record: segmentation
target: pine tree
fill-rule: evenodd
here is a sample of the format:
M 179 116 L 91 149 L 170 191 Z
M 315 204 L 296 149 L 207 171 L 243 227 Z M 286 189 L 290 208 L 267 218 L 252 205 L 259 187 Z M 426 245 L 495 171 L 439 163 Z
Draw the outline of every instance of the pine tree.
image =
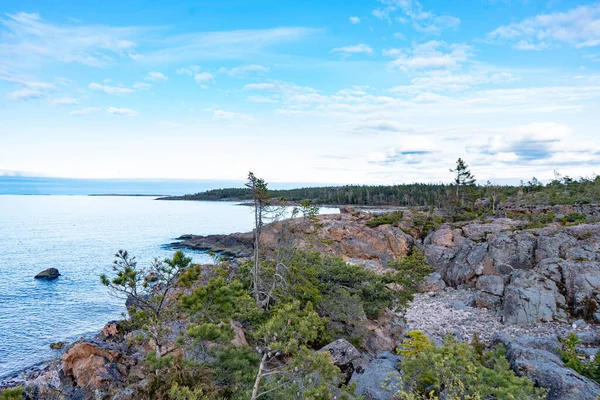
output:
M 468 165 L 460 157 L 456 163 L 456 169 L 451 169 L 449 170 L 457 175 L 454 179 L 456 190 L 456 200 L 461 199 L 461 204 L 465 203 L 464 202 L 464 194 L 462 198 L 460 195 L 461 191 L 460 188 L 475 185 L 476 180 L 469 169 Z

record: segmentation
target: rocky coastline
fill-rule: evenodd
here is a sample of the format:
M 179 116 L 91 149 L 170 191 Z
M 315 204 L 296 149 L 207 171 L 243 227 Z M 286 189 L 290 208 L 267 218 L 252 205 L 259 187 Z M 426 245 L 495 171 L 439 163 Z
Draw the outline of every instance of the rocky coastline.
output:
M 597 399 L 600 394 L 600 385 L 566 367 L 560 358 L 558 338 L 574 333 L 581 341 L 577 349 L 582 358 L 593 359 L 600 348 L 600 313 L 593 305 L 600 302 L 600 223 L 571 226 L 555 224 L 531 229 L 524 220 L 502 217 L 462 223 L 443 223 L 428 231 L 414 211 L 403 210 L 403 218 L 396 223 L 370 227 L 366 224 L 374 215 L 349 207 L 341 207 L 341 214 L 319 215 L 317 224 L 304 218 L 276 222 L 266 226 L 263 235 L 263 247 L 272 253 L 285 241 L 286 246 L 343 257 L 345 261 L 382 274 L 390 270 L 389 264 L 409 254 L 413 246 L 422 249 L 434 271 L 425 281 L 408 309 L 401 316 L 390 312 L 367 327 L 369 334 L 360 351 L 349 343 L 336 341 L 323 350 L 330 352 L 334 361 L 357 387 L 357 393 L 370 398 L 393 398 L 389 392 L 382 391 L 377 378 L 396 373 L 397 356 L 392 354 L 404 332 L 415 329 L 423 331 L 439 345 L 448 334 L 461 341 L 470 341 L 475 334 L 486 346 L 501 342 L 508 350 L 508 359 L 513 370 L 549 390 L 548 399 Z M 0 382 L 0 387 L 25 386 L 35 398 L 89 398 L 91 392 L 95 398 L 119 400 L 135 398 L 136 385 L 144 385 L 142 362 L 149 349 L 136 342 L 135 337 L 142 333 L 122 331 L 118 320 L 107 324 L 97 336 L 77 341 L 65 347 L 59 358 L 27 369 Z M 209 251 L 225 255 L 240 263 L 252 255 L 252 233 L 235 233 L 230 235 L 182 236 L 172 247 Z M 186 321 L 172 321 L 173 340 L 186 326 Z M 238 343 L 245 343 L 244 332 L 232 325 Z M 345 355 L 339 359 L 334 355 L 339 351 Z M 123 389 L 113 396 L 115 386 Z M 128 384 L 132 375 L 137 383 Z

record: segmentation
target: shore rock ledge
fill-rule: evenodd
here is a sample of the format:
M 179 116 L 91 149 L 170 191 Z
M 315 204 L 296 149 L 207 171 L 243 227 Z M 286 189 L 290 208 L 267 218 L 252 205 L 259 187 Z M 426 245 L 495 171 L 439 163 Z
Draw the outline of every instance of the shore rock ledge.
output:
M 58 270 L 59 269 L 53 268 L 49 268 L 37 274 L 34 278 L 37 279 L 48 280 L 52 280 L 56 279 L 61 275 Z

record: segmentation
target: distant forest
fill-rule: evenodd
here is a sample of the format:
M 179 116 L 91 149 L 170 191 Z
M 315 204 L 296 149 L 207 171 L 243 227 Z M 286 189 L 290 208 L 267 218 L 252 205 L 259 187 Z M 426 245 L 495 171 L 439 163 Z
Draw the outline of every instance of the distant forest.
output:
M 312 187 L 284 190 L 270 190 L 271 199 L 279 199 L 294 203 L 307 200 L 317 205 L 395 206 L 409 206 L 416 207 L 423 206 L 444 208 L 451 202 L 474 206 L 479 201 L 496 204 L 508 201 L 529 205 L 585 204 L 600 203 L 600 177 L 574 179 L 556 174 L 555 179 L 544 185 L 535 178 L 517 185 L 494 185 L 488 182 L 484 185 L 473 184 L 461 186 L 460 200 L 456 195 L 456 184 L 432 184 L 418 183 L 387 186 L 354 185 L 323 187 Z M 245 201 L 253 199 L 249 188 L 226 188 L 211 190 L 194 194 L 162 198 L 167 200 Z

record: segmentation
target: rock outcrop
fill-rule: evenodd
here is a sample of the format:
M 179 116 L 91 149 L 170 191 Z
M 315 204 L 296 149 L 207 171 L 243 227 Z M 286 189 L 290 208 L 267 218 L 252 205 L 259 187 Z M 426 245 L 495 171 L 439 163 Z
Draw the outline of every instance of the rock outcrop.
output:
M 59 269 L 53 268 L 49 268 L 45 270 L 40 272 L 34 277 L 35 279 L 46 280 L 52 280 L 56 279 L 61 275 L 58 270 Z
M 364 400 L 391 400 L 395 398 L 395 394 L 401 389 L 401 376 L 397 368 L 397 364 L 401 361 L 401 357 L 388 352 L 386 352 L 373 359 L 367 364 L 358 368 L 353 374 L 349 384 L 355 384 L 355 395 L 364 396 Z
M 550 321 L 563 321 L 570 317 L 582 316 L 592 319 L 600 300 L 600 224 L 586 224 L 566 227 L 556 224 L 536 229 L 526 229 L 523 221 L 503 218 L 489 220 L 484 223 L 479 222 L 444 225 L 424 239 L 423 247 L 429 262 L 440 275 L 447 285 L 460 288 L 476 288 L 479 292 L 475 299 L 476 306 L 498 310 L 506 323 L 523 324 Z
M 407 254 L 415 243 L 414 238 L 396 226 L 382 225 L 372 229 L 364 224 L 372 216 L 367 213 L 349 210 L 344 213 L 319 216 L 319 223 L 315 224 L 308 219 L 300 218 L 275 222 L 264 226 L 261 238 L 263 248 L 268 251 L 273 251 L 284 244 L 300 250 L 313 251 L 339 256 L 350 262 L 361 265 L 378 272 L 383 272 L 388 268 L 388 264 Z M 215 252 L 238 257 L 248 257 L 252 254 L 253 234 L 249 233 L 236 233 L 229 235 L 217 235 L 203 236 L 185 235 L 179 238 L 181 242 L 173 244 L 177 247 L 184 247 Z
M 329 353 L 333 362 L 340 370 L 345 377 L 345 382 L 347 382 L 351 377 L 355 370 L 363 364 L 362 355 L 351 343 L 344 339 L 338 339 L 318 351 Z
M 66 350 L 62 357 L 62 370 L 66 377 L 73 379 L 77 387 L 83 388 L 87 391 L 98 391 L 109 392 L 115 388 L 124 385 L 125 381 L 129 374 L 129 368 L 135 364 L 135 360 L 128 357 L 116 346 L 100 341 L 84 341 L 77 341 Z
M 517 374 L 528 377 L 540 386 L 549 390 L 547 400 L 597 400 L 600 395 L 600 385 L 569 368 L 564 365 L 557 350 L 561 346 L 556 338 L 536 338 L 526 337 L 512 340 L 508 335 L 501 334 L 496 337 L 496 342 L 503 344 L 507 350 L 507 357 L 513 369 Z

